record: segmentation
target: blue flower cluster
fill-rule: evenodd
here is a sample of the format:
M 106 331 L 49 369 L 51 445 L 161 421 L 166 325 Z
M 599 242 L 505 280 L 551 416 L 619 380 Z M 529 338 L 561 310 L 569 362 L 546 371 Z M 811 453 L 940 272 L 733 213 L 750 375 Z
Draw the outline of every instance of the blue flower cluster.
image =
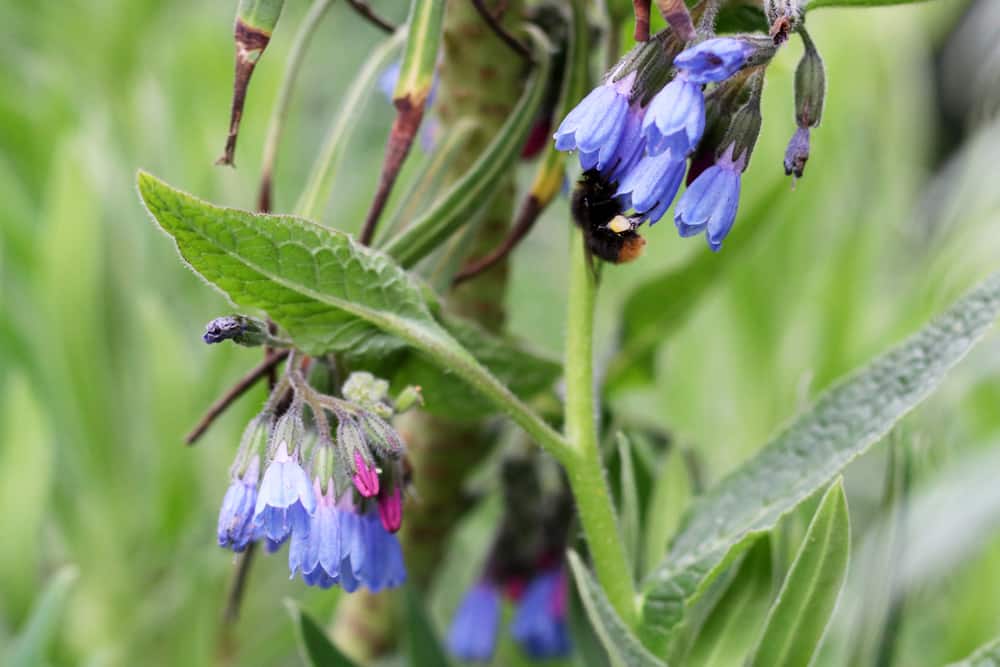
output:
M 538 661 L 568 656 L 571 647 L 567 624 L 568 584 L 564 567 L 558 566 L 537 573 L 517 596 L 516 608 L 510 628 L 512 636 L 530 658 Z M 465 661 L 488 662 L 495 652 L 501 612 L 501 586 L 494 582 L 483 580 L 474 585 L 467 593 L 456 612 L 449 630 L 447 644 L 450 653 Z
M 624 209 L 633 209 L 639 221 L 656 222 L 664 216 L 675 198 L 687 169 L 687 160 L 701 142 L 705 129 L 705 84 L 722 82 L 747 65 L 759 46 L 745 39 L 724 37 L 708 39 L 681 52 L 673 61 L 674 78 L 654 96 L 646 108 L 641 105 L 641 95 L 633 88 L 636 77 L 634 72 L 617 80 L 615 71 L 566 116 L 555 134 L 556 149 L 578 151 L 583 170 L 597 170 L 608 183 L 617 183 L 616 195 Z M 746 165 L 746 155 L 741 153 L 735 161 L 731 150 L 722 152 L 714 166 L 697 176 L 681 197 L 675 212 L 675 223 L 681 236 L 690 236 L 705 231 L 710 248 L 716 252 L 734 222 L 740 191 L 740 176 Z
M 257 418 L 247 429 L 218 518 L 218 545 L 242 553 L 252 541 L 262 541 L 271 554 L 290 539 L 289 566 L 292 578 L 300 572 L 305 583 L 325 588 L 337 584 L 350 593 L 362 585 L 373 592 L 399 586 L 407 579 L 400 542 L 395 534 L 402 519 L 402 501 L 398 465 L 387 459 L 378 468 L 365 459 L 374 457 L 364 439 L 377 430 L 398 438 L 385 421 L 373 414 L 361 413 L 358 419 L 375 427 L 363 429 L 352 416 L 341 414 L 341 423 L 358 427 L 357 438 L 349 443 L 354 449 L 354 468 L 336 475 L 347 488 L 337 493 L 334 472 L 327 463 L 333 460 L 331 441 L 312 443 L 312 475 L 303 466 L 303 451 L 309 449 L 310 439 L 302 436 L 302 424 L 298 408 L 292 408 L 271 429 L 268 417 Z M 271 460 L 260 476 L 260 462 L 265 455 Z

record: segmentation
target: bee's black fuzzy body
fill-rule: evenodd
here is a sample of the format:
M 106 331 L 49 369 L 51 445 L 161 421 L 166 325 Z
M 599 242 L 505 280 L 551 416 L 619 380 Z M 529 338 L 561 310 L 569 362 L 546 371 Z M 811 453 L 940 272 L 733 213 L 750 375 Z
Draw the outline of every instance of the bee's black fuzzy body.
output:
M 645 243 L 644 239 L 632 228 L 617 232 L 608 227 L 610 222 L 623 213 L 622 205 L 614 196 L 617 187 L 616 183 L 605 181 L 597 170 L 589 170 L 583 173 L 572 195 L 571 210 L 575 222 L 581 228 L 588 251 L 594 256 L 611 263 L 623 263 L 631 261 L 639 256 Z

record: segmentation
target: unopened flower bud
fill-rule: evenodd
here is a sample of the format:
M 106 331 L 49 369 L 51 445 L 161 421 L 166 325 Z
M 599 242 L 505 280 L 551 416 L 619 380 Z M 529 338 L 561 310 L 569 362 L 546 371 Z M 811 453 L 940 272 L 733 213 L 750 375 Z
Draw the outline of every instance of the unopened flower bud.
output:
M 379 455 L 387 458 L 396 459 L 402 455 L 404 450 L 404 444 L 400 436 L 390 424 L 380 417 L 370 412 L 362 416 L 363 427 L 368 437 L 368 443 Z
M 823 61 L 814 44 L 803 28 L 800 32 L 805 46 L 805 51 L 797 67 L 795 75 L 795 90 L 796 120 L 799 128 L 816 127 L 820 124 L 823 107 L 826 87 L 825 72 Z
M 800 179 L 803 175 L 805 165 L 809 157 L 809 127 L 799 127 L 790 141 L 786 150 L 784 165 L 786 175 L 794 175 Z
M 269 450 L 273 459 L 276 452 L 283 447 L 295 457 L 298 453 L 297 447 L 302 443 L 305 430 L 300 411 L 297 407 L 291 407 L 278 420 L 271 435 Z
M 257 319 L 241 315 L 232 315 L 216 318 L 207 324 L 203 339 L 208 344 L 220 343 L 226 340 L 231 340 L 237 344 L 248 347 L 254 347 L 266 343 L 269 335 L 266 323 Z
M 421 387 L 417 386 L 409 385 L 402 390 L 396 397 L 394 401 L 395 413 L 402 413 L 407 411 L 414 407 L 422 407 L 424 404 Z
M 749 99 L 746 103 L 734 112 L 722 141 L 719 156 L 728 153 L 732 161 L 740 165 L 740 171 L 745 170 L 759 135 L 762 121 L 760 104 L 763 73 L 750 83 L 752 87 Z
M 368 372 L 352 372 L 343 385 L 342 390 L 344 398 L 363 407 L 368 408 L 384 402 L 388 396 L 389 386 L 388 382 L 375 376 Z

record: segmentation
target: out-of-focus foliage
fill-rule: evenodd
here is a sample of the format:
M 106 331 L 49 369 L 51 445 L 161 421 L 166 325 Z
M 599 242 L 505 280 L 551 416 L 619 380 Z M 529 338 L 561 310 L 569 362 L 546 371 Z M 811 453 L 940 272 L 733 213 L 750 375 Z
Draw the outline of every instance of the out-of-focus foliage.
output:
M 50 665 L 209 665 L 230 653 L 243 665 L 300 665 L 283 597 L 295 597 L 314 618 L 327 619 L 338 595 L 287 582 L 283 562 L 260 556 L 235 637 L 220 640 L 218 631 L 233 559 L 213 545 L 215 516 L 240 430 L 264 396 L 252 391 L 192 450 L 181 439 L 209 401 L 260 358 L 255 350 L 197 345 L 203 323 L 229 309 L 223 299 L 176 265 L 176 255 L 147 221 L 132 189 L 138 165 L 218 204 L 251 207 L 264 130 L 291 35 L 306 6 L 290 2 L 250 88 L 235 171 L 211 166 L 225 133 L 232 73 L 232 5 L 187 1 L 109 0 L 80 4 L 13 1 L 0 6 L 3 26 L 0 117 L 0 471 L 0 645 L 20 650 L 26 637 L 42 636 L 36 649 Z M 680 320 L 665 326 L 644 379 L 610 394 L 619 418 L 628 425 L 663 429 L 695 457 L 701 476 L 713 482 L 735 468 L 833 380 L 898 341 L 995 268 L 1000 255 L 999 64 L 995 51 L 996 3 L 981 0 L 967 19 L 965 0 L 938 0 L 928 4 L 809 12 L 809 28 L 826 61 L 830 89 L 806 175 L 792 191 L 781 170 L 782 152 L 794 126 L 790 99 L 799 44 L 790 45 L 769 70 L 764 102 L 764 130 L 746 178 L 742 215 L 724 252 L 710 257 L 702 244 L 679 240 L 668 223 L 651 228 L 643 260 L 604 272 L 599 303 L 599 359 L 612 368 L 624 305 L 637 284 L 715 261 L 724 271 L 698 270 L 672 287 L 684 304 L 688 290 L 699 295 Z M 968 656 L 1000 630 L 1000 503 L 993 498 L 1000 419 L 1000 351 L 995 334 L 904 425 L 904 443 L 913 453 L 912 499 L 898 599 L 903 610 L 893 649 L 896 664 L 933 667 Z M 312 44 L 278 162 L 275 211 L 290 212 L 340 98 L 381 34 L 336 3 Z M 510 328 L 555 356 L 561 350 L 568 209 L 557 201 L 513 259 Z M 887 525 L 882 500 L 886 460 L 883 446 L 846 469 L 855 547 L 848 582 L 817 664 L 845 665 L 866 583 L 881 561 L 864 558 L 865 546 Z M 354 232 L 370 201 L 393 109 L 374 96 L 357 125 L 321 220 Z M 440 630 L 474 572 L 497 509 L 488 503 L 463 525 L 431 599 L 432 620 Z M 775 537 L 774 572 L 787 572 L 815 506 L 786 518 Z M 668 293 L 640 309 L 642 323 L 676 310 Z M 371 3 L 397 23 L 405 21 L 406 4 L 387 0 Z M 398 191 L 427 163 L 416 149 Z M 938 515 L 944 497 L 956 511 Z M 38 622 L 39 609 L 60 622 Z

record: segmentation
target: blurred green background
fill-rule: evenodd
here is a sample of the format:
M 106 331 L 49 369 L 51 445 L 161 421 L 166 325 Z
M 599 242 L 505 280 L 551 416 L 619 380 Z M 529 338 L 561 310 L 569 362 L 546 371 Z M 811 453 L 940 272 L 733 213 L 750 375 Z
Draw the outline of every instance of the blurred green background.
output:
M 224 416 L 194 449 L 181 440 L 208 403 L 260 358 L 257 351 L 200 344 L 203 323 L 230 310 L 223 299 L 180 265 L 171 243 L 150 224 L 133 191 L 139 166 L 216 203 L 252 206 L 263 136 L 289 44 L 306 3 L 291 2 L 253 78 L 234 170 L 212 166 L 223 145 L 232 85 L 232 3 L 145 0 L 39 3 L 17 0 L 0 4 L 0 203 L 0 657 L 38 646 L 26 665 L 215 665 L 223 652 L 218 633 L 233 557 L 213 544 L 216 515 L 239 434 L 264 397 L 260 387 Z M 748 173 L 736 229 L 715 261 L 729 264 L 690 319 L 660 347 L 655 386 L 615 393 L 611 402 L 624 418 L 662 428 L 700 454 L 708 482 L 736 466 L 822 389 L 919 325 L 1000 264 L 1000 54 L 994 43 L 1000 19 L 996 1 L 936 0 L 927 4 L 868 10 L 816 10 L 808 22 L 828 67 L 827 106 L 805 177 L 793 190 L 780 169 L 784 147 L 793 130 L 792 77 L 801 47 L 795 42 L 768 69 L 763 134 Z M 943 665 L 1000 632 L 1000 502 L 994 489 L 1000 443 L 1000 339 L 994 334 L 898 432 L 914 454 L 915 496 L 927 499 L 903 558 L 891 561 L 905 583 L 907 596 L 896 665 Z M 382 35 L 335 2 L 312 45 L 278 161 L 275 211 L 290 210 L 320 141 L 353 74 Z M 557 354 L 561 345 L 567 206 L 561 199 L 514 258 L 509 329 Z M 298 665 L 283 597 L 295 598 L 320 617 L 328 617 L 337 596 L 287 581 L 284 559 L 259 559 L 235 640 L 238 665 Z M 887 563 L 863 555 L 866 533 L 878 530 L 886 451 L 884 445 L 851 467 L 848 478 L 858 555 L 821 663 L 846 664 L 842 648 L 865 617 L 865 580 Z M 668 222 L 647 231 L 647 252 L 640 262 L 606 271 L 599 303 L 599 360 L 610 360 L 625 297 L 640 282 L 708 251 L 699 239 L 679 240 Z M 388 103 L 373 95 L 323 218 L 352 231 L 368 207 L 391 116 Z M 436 619 L 443 622 L 460 589 L 439 590 Z M 371 3 L 397 22 L 405 20 L 405 2 Z

